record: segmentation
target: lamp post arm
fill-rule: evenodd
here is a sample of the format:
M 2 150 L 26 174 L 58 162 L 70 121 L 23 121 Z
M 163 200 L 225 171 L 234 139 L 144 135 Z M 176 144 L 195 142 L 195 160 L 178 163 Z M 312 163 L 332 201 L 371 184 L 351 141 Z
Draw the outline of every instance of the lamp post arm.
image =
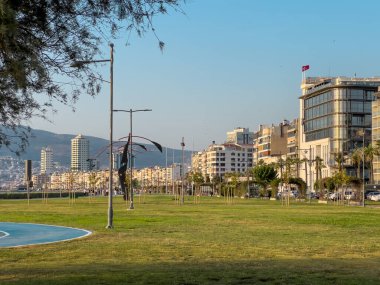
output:
M 112 64 L 113 60 L 113 56 L 111 53 L 111 59 L 92 60 L 75 61 L 69 65 L 71 66 L 69 67 L 79 68 L 83 66 L 84 65 L 95 63 L 111 62 Z M 113 52 L 113 44 L 111 44 L 111 49 Z

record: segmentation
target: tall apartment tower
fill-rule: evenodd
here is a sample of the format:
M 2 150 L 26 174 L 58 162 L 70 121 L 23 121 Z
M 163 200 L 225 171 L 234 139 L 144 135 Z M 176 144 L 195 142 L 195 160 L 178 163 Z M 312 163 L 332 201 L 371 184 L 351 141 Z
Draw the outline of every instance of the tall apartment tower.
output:
M 340 155 L 347 156 L 356 147 L 361 147 L 363 143 L 363 137 L 362 132 L 365 131 L 365 135 L 364 140 L 366 145 L 370 143 L 372 122 L 371 107 L 375 92 L 380 84 L 380 78 L 358 78 L 336 77 L 309 77 L 304 79 L 301 86 L 302 94 L 299 98 L 300 102 L 300 118 L 299 127 L 300 131 L 299 142 L 299 159 L 306 158 L 313 161 L 317 156 L 323 159 L 323 163 L 326 167 L 322 169 L 322 177 L 331 176 L 337 169 L 337 165 L 334 160 L 335 156 Z M 308 175 L 302 179 L 308 179 L 308 184 L 313 188 L 316 170 L 314 164 L 312 165 Z M 347 163 L 344 166 L 348 174 L 355 175 L 355 169 Z M 301 176 L 304 171 L 300 171 Z
M 48 147 L 44 148 L 42 148 L 41 153 L 41 166 L 40 173 L 43 174 L 51 174 L 53 169 L 53 151 Z
M 119 170 L 118 169 L 120 168 L 121 164 L 121 160 L 122 154 L 117 152 L 113 152 L 112 155 L 113 169 Z
M 71 142 L 71 170 L 74 171 L 89 171 L 90 166 L 89 159 L 89 142 L 85 137 L 80 134 L 79 135 L 72 139 Z

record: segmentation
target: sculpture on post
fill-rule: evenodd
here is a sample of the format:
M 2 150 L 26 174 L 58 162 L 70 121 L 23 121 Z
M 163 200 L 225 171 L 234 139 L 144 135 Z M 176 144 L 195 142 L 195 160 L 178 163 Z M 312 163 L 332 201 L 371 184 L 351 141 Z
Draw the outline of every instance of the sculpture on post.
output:
M 120 183 L 121 190 L 123 193 L 123 199 L 125 200 L 129 200 L 129 197 L 128 192 L 126 188 L 126 172 L 128 165 L 128 150 L 130 142 L 130 136 L 128 136 L 128 140 L 124 147 L 120 165 L 120 167 L 118 170 L 119 183 Z
M 121 159 L 120 167 L 118 170 L 118 174 L 121 191 L 123 192 L 123 199 L 125 200 L 129 200 L 129 196 L 130 191 L 128 191 L 126 183 L 126 173 L 128 166 L 128 158 L 129 152 L 132 152 L 132 146 L 136 145 L 142 148 L 143 150 L 148 151 L 148 150 L 145 145 L 138 143 L 134 142 L 131 146 L 131 137 L 129 134 L 127 142 L 124 146 Z M 143 139 L 150 141 L 162 154 L 162 146 L 158 143 L 141 136 L 132 136 Z M 131 170 L 132 172 L 132 165 L 130 165 Z M 129 163 L 132 164 L 132 162 Z

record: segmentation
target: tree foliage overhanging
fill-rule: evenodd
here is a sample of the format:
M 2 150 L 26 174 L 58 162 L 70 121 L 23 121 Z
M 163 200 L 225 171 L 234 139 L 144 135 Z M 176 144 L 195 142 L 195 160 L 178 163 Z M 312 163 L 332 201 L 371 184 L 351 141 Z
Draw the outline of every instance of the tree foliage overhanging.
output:
M 26 147 L 29 132 L 28 128 L 18 128 L 21 124 L 36 116 L 45 118 L 48 110 L 54 111 L 53 104 L 59 102 L 73 106 L 79 95 L 81 90 L 85 90 L 88 95 L 95 96 L 100 90 L 100 76 L 92 65 L 84 65 L 76 69 L 69 66 L 72 62 L 80 60 L 90 60 L 100 54 L 99 46 L 105 39 L 109 39 L 121 32 L 136 31 L 138 35 L 143 35 L 146 31 L 151 31 L 156 35 L 153 24 L 153 18 L 158 14 L 166 14 L 168 9 L 181 10 L 180 4 L 185 0 L 103 0 L 99 1 L 91 0 L 36 0 L 32 1 L 14 0 L 0 0 L 0 146 L 6 146 L 17 153 Z M 70 82 L 70 88 L 62 88 L 62 82 L 56 82 L 57 78 L 63 78 L 66 83 Z M 164 43 L 157 38 L 160 48 L 164 48 Z

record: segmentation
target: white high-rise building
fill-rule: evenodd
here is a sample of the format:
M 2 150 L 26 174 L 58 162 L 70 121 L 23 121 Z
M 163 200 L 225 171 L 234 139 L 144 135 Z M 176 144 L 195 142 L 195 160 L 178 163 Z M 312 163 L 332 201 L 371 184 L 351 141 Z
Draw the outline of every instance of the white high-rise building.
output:
M 120 168 L 121 164 L 122 153 L 114 152 L 112 153 L 113 169 L 118 170 Z
M 88 171 L 90 167 L 89 166 L 89 142 L 85 137 L 80 134 L 79 135 L 72 139 L 71 142 L 71 170 L 76 171 Z
M 48 147 L 44 148 L 42 148 L 41 153 L 41 166 L 40 173 L 43 174 L 51 174 L 53 170 L 53 151 Z

